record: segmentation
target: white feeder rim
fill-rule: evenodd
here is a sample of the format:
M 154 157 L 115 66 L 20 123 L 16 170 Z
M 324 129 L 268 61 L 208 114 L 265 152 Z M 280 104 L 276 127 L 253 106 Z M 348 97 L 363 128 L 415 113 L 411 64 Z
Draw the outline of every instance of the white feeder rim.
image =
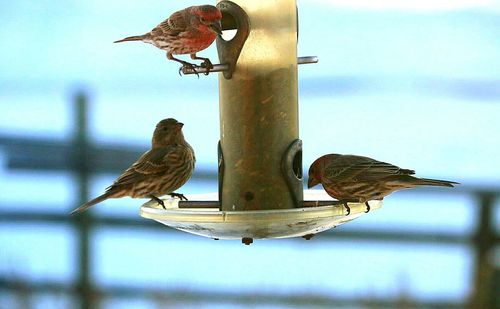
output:
M 346 215 L 348 210 L 342 205 L 334 205 L 288 209 L 259 210 L 251 211 L 220 211 L 216 208 L 178 208 L 179 198 L 169 198 L 163 200 L 167 209 L 163 209 L 156 201 L 150 201 L 141 206 L 140 215 L 145 218 L 152 219 L 170 227 L 202 236 L 218 239 L 232 239 L 251 238 L 255 239 L 297 237 L 318 233 L 350 221 L 364 215 L 367 208 L 364 203 L 349 203 L 350 214 Z M 306 200 L 330 200 L 336 202 L 318 190 L 305 190 L 304 195 Z M 212 201 L 217 199 L 217 193 L 212 194 L 192 195 L 186 197 L 192 201 Z M 382 201 L 370 201 L 370 212 L 382 207 Z

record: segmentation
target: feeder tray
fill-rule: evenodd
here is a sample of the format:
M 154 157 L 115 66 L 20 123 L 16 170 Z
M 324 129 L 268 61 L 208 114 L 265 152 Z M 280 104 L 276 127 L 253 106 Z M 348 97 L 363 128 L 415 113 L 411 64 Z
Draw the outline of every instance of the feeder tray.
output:
M 170 198 L 163 200 L 167 209 L 163 209 L 157 202 L 151 201 L 142 205 L 140 212 L 142 217 L 155 220 L 167 226 L 186 232 L 214 239 L 241 239 L 247 245 L 255 239 L 302 237 L 308 239 L 315 234 L 335 227 L 364 215 L 367 208 L 364 203 L 349 203 L 350 211 L 349 216 L 345 207 L 337 201 L 331 200 L 327 194 L 318 190 L 306 190 L 304 194 L 307 201 L 303 204 L 311 206 L 302 208 L 247 211 L 220 211 L 218 207 L 217 194 L 191 195 L 187 197 L 192 201 L 179 203 L 179 198 Z M 370 201 L 370 212 L 382 207 L 382 201 Z

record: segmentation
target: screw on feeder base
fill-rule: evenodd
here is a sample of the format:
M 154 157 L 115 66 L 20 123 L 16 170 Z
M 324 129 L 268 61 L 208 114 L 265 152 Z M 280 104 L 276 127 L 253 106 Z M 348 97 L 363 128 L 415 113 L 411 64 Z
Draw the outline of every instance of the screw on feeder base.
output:
M 305 240 L 309 240 L 313 238 L 315 235 L 316 234 L 308 234 L 301 237 L 305 239 Z
M 243 239 L 242 237 L 242 243 L 246 245 L 249 245 L 253 243 L 253 238 L 248 237 L 244 237 Z

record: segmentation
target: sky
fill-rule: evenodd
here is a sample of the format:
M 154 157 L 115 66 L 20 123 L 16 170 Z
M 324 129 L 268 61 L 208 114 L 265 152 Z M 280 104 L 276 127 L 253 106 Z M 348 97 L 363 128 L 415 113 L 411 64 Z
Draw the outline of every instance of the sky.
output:
M 416 169 L 429 176 L 458 177 L 465 175 L 475 182 L 499 180 L 499 162 L 488 158 L 498 157 L 500 150 L 492 136 L 498 135 L 500 130 L 495 120 L 499 114 L 499 71 L 498 15 L 483 2 L 466 9 L 457 8 L 446 1 L 434 1 L 451 7 L 447 10 L 381 9 L 375 10 L 371 6 L 349 7 L 342 1 L 333 1 L 328 4 L 298 2 L 301 33 L 298 46 L 299 55 L 317 55 L 319 64 L 300 66 L 299 73 L 300 136 L 304 142 L 304 166 L 321 154 L 332 152 L 363 154 Z M 171 73 L 177 71 L 177 64 L 165 61 L 163 52 L 145 44 L 111 44 L 116 38 L 146 31 L 178 6 L 157 1 L 139 4 L 132 2 L 71 1 L 64 5 L 51 5 L 47 2 L 20 1 L 15 3 L 6 2 L 1 14 L 5 24 L 0 33 L 4 45 L 0 67 L 2 114 L 0 129 L 18 134 L 48 135 L 63 138 L 71 133 L 71 109 L 68 102 L 74 92 L 82 88 L 91 94 L 91 136 L 98 142 L 111 141 L 122 138 L 146 146 L 152 126 L 159 120 L 158 113 L 179 118 L 186 123 L 186 135 L 195 147 L 201 164 L 216 162 L 215 149 L 218 137 L 217 77 L 213 75 L 199 79 L 192 76 L 181 77 Z M 200 135 L 196 125 L 203 123 L 211 128 Z M 356 135 L 351 133 L 370 123 L 370 129 Z M 204 54 L 213 57 L 216 51 L 213 46 Z M 432 164 L 419 159 L 422 155 L 436 163 Z M 13 28 L 21 34 L 13 38 L 10 34 Z M 415 147 L 430 150 L 415 154 Z

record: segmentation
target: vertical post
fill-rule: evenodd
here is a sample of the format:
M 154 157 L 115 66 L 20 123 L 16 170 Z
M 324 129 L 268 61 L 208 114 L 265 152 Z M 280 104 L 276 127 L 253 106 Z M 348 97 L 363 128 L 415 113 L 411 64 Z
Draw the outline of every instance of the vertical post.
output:
M 224 163 L 224 171 L 221 198 L 222 210 L 251 210 L 284 209 L 296 207 L 302 196 L 294 197 L 292 191 L 283 174 L 282 161 L 287 150 L 298 137 L 297 61 L 297 17 L 295 0 L 232 0 L 248 15 L 249 35 L 241 50 L 231 79 L 219 74 L 221 147 Z M 294 185 L 302 193 L 301 181 Z M 219 5 L 229 1 L 218 0 Z
M 495 308 L 495 300 L 498 296 L 498 290 L 495 290 L 495 267 L 493 259 L 495 242 L 495 234 L 494 227 L 492 223 L 493 217 L 493 211 L 495 199 L 495 194 L 487 192 L 478 192 L 479 204 L 477 227 L 474 239 L 475 258 L 474 289 L 470 308 Z
M 77 200 L 78 206 L 87 201 L 89 196 L 88 182 L 89 174 L 89 155 L 87 129 L 87 97 L 82 93 L 77 93 L 75 100 L 75 122 L 73 165 L 78 185 L 78 196 Z M 90 279 L 90 269 L 89 236 L 91 215 L 87 211 L 75 217 L 76 223 L 78 247 L 77 258 L 78 271 L 77 284 L 77 292 L 80 304 L 80 308 L 85 309 L 94 308 L 92 298 L 92 287 Z

